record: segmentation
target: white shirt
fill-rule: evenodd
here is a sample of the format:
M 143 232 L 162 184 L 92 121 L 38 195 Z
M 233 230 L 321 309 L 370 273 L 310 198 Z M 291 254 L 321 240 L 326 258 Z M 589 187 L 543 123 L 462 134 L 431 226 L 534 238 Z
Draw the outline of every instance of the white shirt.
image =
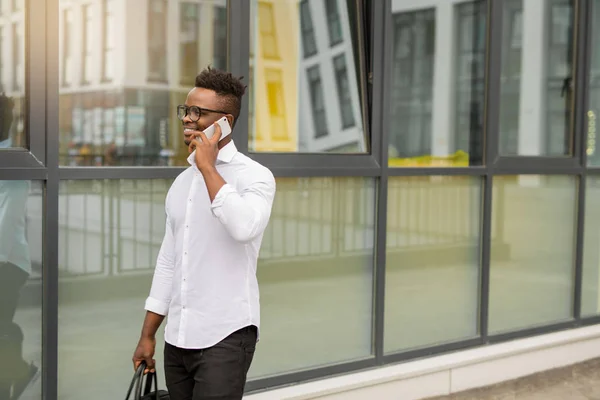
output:
M 158 257 L 150 294 L 146 301 L 145 309 L 161 315 L 168 315 L 165 331 L 165 340 L 172 345 L 182 348 L 195 349 L 211 347 L 235 331 L 249 325 L 260 326 L 259 291 L 256 273 L 258 255 L 264 231 L 269 221 L 276 188 L 274 176 L 268 169 L 238 152 L 232 141 L 219 151 L 216 168 L 226 183 L 218 192 L 212 204 L 202 175 L 195 165 L 193 152 L 187 160 L 192 165 L 176 178 L 166 197 L 166 231 Z
M 30 253 L 26 235 L 26 207 L 28 199 L 30 187 L 30 181 L 12 180 L 0 180 L 0 263 L 10 263 L 18 267 L 28 274 L 31 274 L 31 268 Z

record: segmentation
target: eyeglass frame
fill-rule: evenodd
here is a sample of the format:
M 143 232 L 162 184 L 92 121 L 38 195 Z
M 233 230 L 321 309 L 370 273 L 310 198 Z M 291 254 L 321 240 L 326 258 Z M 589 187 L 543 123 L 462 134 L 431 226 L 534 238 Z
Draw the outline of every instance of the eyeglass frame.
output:
M 183 105 L 179 105 L 176 107 L 177 113 L 178 119 L 179 119 L 183 121 L 184 118 L 189 115 L 192 122 L 196 122 L 199 120 L 202 113 L 204 111 L 215 113 L 227 115 L 231 113 L 227 112 L 218 110 L 214 110 L 197 106 L 193 105 L 191 106 Z M 198 119 L 194 120 L 191 116 L 189 112 L 191 108 L 196 108 L 199 110 L 198 113 Z M 183 117 L 179 118 L 179 111 L 180 107 L 184 109 L 185 113 Z

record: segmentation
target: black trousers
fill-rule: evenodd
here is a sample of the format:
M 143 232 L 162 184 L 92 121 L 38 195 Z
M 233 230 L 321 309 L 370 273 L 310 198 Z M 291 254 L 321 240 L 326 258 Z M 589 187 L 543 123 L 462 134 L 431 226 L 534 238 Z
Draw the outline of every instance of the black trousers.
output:
M 20 327 L 13 321 L 18 303 L 20 291 L 26 282 L 28 277 L 26 273 L 17 266 L 7 263 L 0 263 L 0 380 L 0 400 L 8 400 L 9 398 L 11 387 L 14 383 L 25 376 L 29 371 L 29 367 L 22 357 L 22 353 L 23 333 Z
M 254 326 L 248 326 L 233 333 L 213 347 L 202 349 L 182 349 L 165 343 L 164 356 L 164 361 L 166 382 L 171 400 L 241 400 L 243 396 L 247 373 L 251 365 L 255 350 L 258 329 Z

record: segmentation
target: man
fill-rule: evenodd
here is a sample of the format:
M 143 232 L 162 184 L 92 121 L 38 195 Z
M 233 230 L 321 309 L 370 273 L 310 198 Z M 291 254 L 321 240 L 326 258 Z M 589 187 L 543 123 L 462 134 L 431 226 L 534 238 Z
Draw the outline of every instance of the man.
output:
M 28 364 L 23 358 L 23 342 L 24 336 L 21 328 L 13 321 L 19 300 L 20 291 L 25 284 L 31 272 L 30 254 L 26 237 L 26 207 L 30 185 L 28 181 L 14 180 L 0 180 L 0 361 L 0 400 L 16 400 L 21 396 L 27 387 L 39 376 L 37 366 Z M 0 152 L 12 146 L 10 132 L 13 119 L 13 100 L 0 93 Z
M 158 257 L 152 286 L 145 307 L 147 311 L 140 339 L 133 357 L 134 369 L 144 360 L 147 366 L 146 372 L 154 370 L 155 333 L 168 313 L 168 320 L 165 332 L 164 367 L 167 386 L 172 400 L 242 399 L 247 373 L 251 364 L 258 339 L 259 317 L 259 294 L 256 272 L 257 259 L 264 231 L 268 223 L 275 193 L 275 179 L 268 169 L 238 152 L 231 138 L 232 134 L 221 139 L 221 130 L 214 122 L 225 116 L 233 128 L 240 113 L 241 103 L 246 87 L 229 73 L 209 68 L 197 75 L 194 88 L 188 94 L 185 105 L 178 106 L 178 117 L 182 120 L 184 141 L 192 154 L 188 159 L 191 166 L 176 178 L 166 197 L 166 231 Z M 215 124 L 215 135 L 208 140 L 203 131 Z

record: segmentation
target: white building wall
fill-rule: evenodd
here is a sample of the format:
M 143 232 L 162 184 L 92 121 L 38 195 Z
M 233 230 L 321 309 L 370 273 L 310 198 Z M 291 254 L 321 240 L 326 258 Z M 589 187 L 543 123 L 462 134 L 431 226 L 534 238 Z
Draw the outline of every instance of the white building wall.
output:
M 317 49 L 317 54 L 306 59 L 299 56 L 300 61 L 299 82 L 299 112 L 298 116 L 299 148 L 300 152 L 321 152 L 347 145 L 357 144 L 356 152 L 366 152 L 365 144 L 360 94 L 356 79 L 357 73 L 354 60 L 355 55 L 351 39 L 351 28 L 349 22 L 348 9 L 344 1 L 338 0 L 338 9 L 342 32 L 343 42 L 330 48 L 327 16 L 324 2 L 320 0 L 309 0 Z M 310 86 L 307 76 L 307 69 L 318 64 L 322 83 L 324 102 L 326 106 L 328 132 L 326 136 L 315 138 L 315 132 L 312 116 Z M 334 57 L 343 53 L 345 57 L 355 126 L 345 129 L 343 125 L 333 61 Z

